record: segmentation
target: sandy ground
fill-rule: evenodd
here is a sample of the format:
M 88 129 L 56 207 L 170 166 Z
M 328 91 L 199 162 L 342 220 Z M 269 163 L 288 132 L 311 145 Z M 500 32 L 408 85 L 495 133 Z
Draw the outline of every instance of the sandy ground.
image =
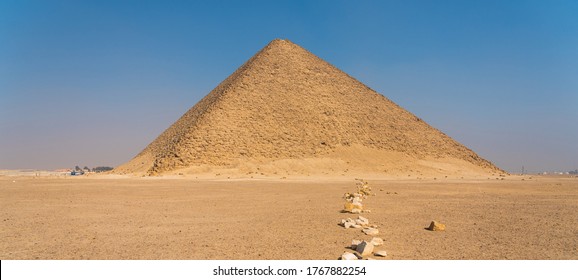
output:
M 345 229 L 337 225 L 340 219 L 357 215 L 341 213 L 343 193 L 356 190 L 353 178 L 255 179 L 233 180 L 133 178 L 117 178 L 94 176 L 73 178 L 0 176 L 0 259 L 337 259 L 347 248 L 352 239 L 372 239 L 357 229 Z M 368 180 L 376 195 L 365 200 L 364 205 L 373 212 L 362 215 L 379 226 L 380 236 L 386 242 L 381 248 L 388 252 L 386 259 L 578 259 L 578 178 L 564 178 L 507 176 L 505 180 L 445 178 L 422 180 L 413 179 Z M 446 232 L 432 232 L 424 229 L 432 219 L 446 223 Z

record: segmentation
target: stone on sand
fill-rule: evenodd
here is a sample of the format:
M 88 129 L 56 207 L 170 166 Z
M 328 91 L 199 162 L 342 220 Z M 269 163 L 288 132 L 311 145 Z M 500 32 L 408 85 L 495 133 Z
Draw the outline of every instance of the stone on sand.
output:
M 342 219 L 340 225 L 341 225 L 345 228 L 347 229 L 352 227 L 357 224 L 356 223 L 353 219 L 349 218 L 345 219 Z
M 363 241 L 359 240 L 353 239 L 355 240 L 352 240 L 350 248 L 354 250 L 356 249 L 357 245 L 358 245 Z
M 371 235 L 373 236 L 379 234 L 379 230 L 375 228 L 364 228 L 362 231 L 367 235 Z
M 344 252 L 341 257 L 341 260 L 358 260 L 358 257 L 352 253 L 348 252 Z
M 350 202 L 346 202 L 344 205 L 344 210 L 345 212 L 349 212 L 354 213 L 355 209 L 356 210 L 360 212 L 361 212 L 362 208 L 362 205 L 360 204 L 355 204 Z
M 369 220 L 367 218 L 360 216 L 359 215 L 358 219 L 355 220 L 356 224 L 363 226 L 367 225 L 369 224 Z
M 383 250 L 381 250 L 374 253 L 375 256 L 385 257 L 387 256 L 387 252 Z
M 379 246 L 384 244 L 384 243 L 383 239 L 378 237 L 374 237 L 370 242 L 375 246 Z
M 446 227 L 445 224 L 440 223 L 436 221 L 432 221 L 429 227 L 428 226 L 428 230 L 433 231 L 444 231 Z
M 364 241 L 363 241 L 357 245 L 355 250 L 363 256 L 371 255 L 372 251 L 373 253 L 374 246 L 372 243 Z

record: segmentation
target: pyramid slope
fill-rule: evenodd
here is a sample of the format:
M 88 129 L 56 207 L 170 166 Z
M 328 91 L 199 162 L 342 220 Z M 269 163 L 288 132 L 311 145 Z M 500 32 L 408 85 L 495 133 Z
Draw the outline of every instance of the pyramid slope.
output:
M 348 149 L 371 149 L 382 152 L 390 152 L 414 159 L 456 159 L 488 172 L 501 171 L 491 163 L 483 159 L 467 148 L 350 76 L 297 45 L 287 40 L 274 40 L 254 56 L 201 100 L 132 160 L 116 169 L 119 173 L 138 173 L 157 174 L 194 166 L 229 166 L 249 161 L 266 162 L 288 159 L 326 158 Z

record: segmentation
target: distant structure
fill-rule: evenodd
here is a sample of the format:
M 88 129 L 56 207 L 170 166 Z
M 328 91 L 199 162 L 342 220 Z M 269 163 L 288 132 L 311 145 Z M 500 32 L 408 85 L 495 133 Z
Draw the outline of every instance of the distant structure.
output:
M 116 168 L 113 172 L 124 174 L 145 174 L 149 175 L 193 171 L 198 167 L 236 168 L 246 170 L 255 170 L 262 166 L 273 165 L 281 169 L 309 172 L 343 173 L 353 170 L 389 174 L 400 174 L 404 172 L 465 173 L 503 173 L 501 170 L 469 149 L 340 70 L 290 41 L 277 39 L 272 41 L 214 89 L 130 161 Z

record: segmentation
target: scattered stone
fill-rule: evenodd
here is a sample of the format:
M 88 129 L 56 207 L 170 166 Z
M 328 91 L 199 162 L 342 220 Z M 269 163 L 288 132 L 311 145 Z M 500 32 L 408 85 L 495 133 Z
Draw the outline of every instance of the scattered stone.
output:
M 357 248 L 357 244 L 358 245 L 363 241 L 359 240 L 354 240 L 356 239 L 352 240 L 352 242 L 350 248 L 354 250 Z
M 367 218 L 360 216 L 359 215 L 358 219 L 355 220 L 355 223 L 362 226 L 365 226 L 369 224 L 369 220 Z
M 371 213 L 371 210 L 362 210 L 362 213 Z
M 353 204 L 350 202 L 346 202 L 344 206 L 344 211 L 347 212 L 351 212 L 352 209 L 353 211 Z
M 344 212 L 348 212 L 353 213 L 357 211 L 361 212 L 361 211 L 363 207 L 359 202 L 359 204 L 355 204 L 351 202 L 346 202 L 344 206 Z
M 361 209 L 359 209 L 355 208 L 357 209 L 352 209 L 350 212 L 353 214 L 361 214 Z
M 374 253 L 375 256 L 385 257 L 387 256 L 387 252 L 383 250 L 381 250 Z
M 358 260 L 358 258 L 355 254 L 348 252 L 344 252 L 341 257 L 340 259 L 343 260 Z
M 373 235 L 371 236 L 377 235 L 379 234 L 379 230 L 375 228 L 371 228 L 367 227 L 369 228 L 364 228 L 362 231 L 367 235 Z
M 345 228 L 347 229 L 352 227 L 357 224 L 356 223 L 353 219 L 349 218 L 345 219 L 342 219 L 340 225 L 341 225 Z
M 428 230 L 433 231 L 444 231 L 446 227 L 445 224 L 444 224 L 434 221 L 433 220 L 428 228 Z
M 363 256 L 371 255 L 372 251 L 373 253 L 374 245 L 371 243 L 369 243 L 365 241 L 363 241 L 357 245 L 355 250 Z
M 383 239 L 378 237 L 374 237 L 370 242 L 375 246 L 379 246 L 384 244 L 384 243 Z
M 352 225 L 352 227 L 357 229 L 362 228 L 362 226 L 357 224 L 353 224 L 355 225 Z

